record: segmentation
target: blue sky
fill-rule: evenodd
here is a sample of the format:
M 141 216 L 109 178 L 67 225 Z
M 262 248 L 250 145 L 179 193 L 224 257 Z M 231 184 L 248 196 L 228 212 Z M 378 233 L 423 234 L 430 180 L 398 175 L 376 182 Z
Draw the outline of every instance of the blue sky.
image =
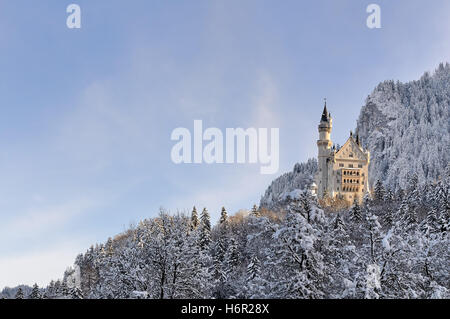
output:
M 85 251 L 91 244 L 105 240 L 144 218 L 155 216 L 161 206 L 172 211 L 189 211 L 194 204 L 200 209 L 206 206 L 215 220 L 223 204 L 232 213 L 257 203 L 271 180 L 292 168 L 294 164 L 316 155 L 317 126 L 325 96 L 334 119 L 332 137 L 335 142 L 343 144 L 355 123 L 365 98 L 381 80 L 392 79 L 404 81 L 417 79 L 425 71 L 432 71 L 442 62 L 450 60 L 449 22 L 450 6 L 447 0 L 423 1 L 296 1 L 251 0 L 141 1 L 84 0 L 62 1 L 0 0 L 0 287 L 38 283 L 44 286 L 50 279 L 61 277 L 64 269 L 72 263 L 77 253 Z M 260 175 L 258 165 L 175 165 L 170 161 L 171 133 L 176 126 L 192 129 L 194 119 L 202 119 L 205 127 L 231 128 L 242 127 L 280 127 L 280 169 L 277 175 Z M 66 27 L 66 8 L 71 2 L 80 5 L 82 12 L 82 28 L 74 31 Z M 374 2 L 381 6 L 382 29 L 366 28 L 366 6 Z

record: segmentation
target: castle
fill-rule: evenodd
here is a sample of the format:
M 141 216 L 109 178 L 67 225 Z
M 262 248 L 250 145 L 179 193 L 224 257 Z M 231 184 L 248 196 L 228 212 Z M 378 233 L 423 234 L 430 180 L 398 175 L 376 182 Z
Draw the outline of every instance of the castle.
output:
M 326 100 L 324 108 L 318 129 L 319 133 L 319 140 L 317 141 L 318 151 L 318 170 L 313 188 L 319 199 L 332 198 L 340 198 L 352 202 L 356 199 L 360 203 L 365 194 L 369 192 L 368 173 L 368 168 L 370 160 L 370 154 L 368 150 L 363 149 L 358 134 L 355 139 L 350 131 L 350 136 L 343 146 L 338 149 L 333 144 L 330 138 L 332 127 L 332 119 L 331 115 L 327 110 Z

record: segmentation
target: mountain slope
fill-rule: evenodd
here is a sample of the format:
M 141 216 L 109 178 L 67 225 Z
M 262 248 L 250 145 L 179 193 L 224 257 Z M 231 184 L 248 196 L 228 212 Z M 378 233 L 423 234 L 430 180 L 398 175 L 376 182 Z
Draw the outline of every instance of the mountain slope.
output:
M 450 127 L 449 123 L 450 87 L 450 64 L 441 64 L 432 76 L 426 72 L 419 80 L 406 83 L 387 81 L 380 83 L 367 100 L 361 111 L 357 124 L 357 131 L 362 139 L 363 145 L 371 151 L 371 163 L 369 169 L 369 175 L 373 185 L 379 178 L 387 187 L 396 188 L 405 188 L 409 174 L 416 173 L 421 182 L 437 180 L 442 173 L 450 160 Z
M 271 209 L 274 208 L 288 197 L 294 198 L 298 196 L 301 191 L 307 189 L 312 183 L 317 170 L 317 159 L 310 159 L 305 163 L 297 163 L 294 167 L 293 171 L 284 174 L 273 181 L 266 191 L 260 202 L 260 206 Z

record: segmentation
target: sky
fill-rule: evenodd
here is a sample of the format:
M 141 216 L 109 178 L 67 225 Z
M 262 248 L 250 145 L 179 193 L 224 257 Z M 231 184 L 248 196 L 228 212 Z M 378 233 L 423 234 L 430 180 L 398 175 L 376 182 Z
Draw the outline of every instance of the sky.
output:
M 156 216 L 161 207 L 172 212 L 190 212 L 194 204 L 199 210 L 206 206 L 215 222 L 223 205 L 230 214 L 258 203 L 262 194 L 273 179 L 293 168 L 294 164 L 316 156 L 317 127 L 322 111 L 324 98 L 333 117 L 332 141 L 343 144 L 355 126 L 361 106 L 378 83 L 385 80 L 409 81 L 418 79 L 425 71 L 434 71 L 440 62 L 450 62 L 450 4 L 447 0 L 357 1 L 240 0 L 152 1 L 79 0 L 65 1 L 41 0 L 0 0 L 0 287 L 36 283 L 43 287 L 52 279 L 61 278 L 65 269 L 72 264 L 77 254 L 84 252 L 93 244 L 103 242 L 143 219 Z M 175 142 L 169 139 L 174 128 L 185 127 L 192 131 L 194 120 L 203 120 L 203 127 L 232 128 L 280 128 L 280 169 L 275 175 L 261 175 L 259 164 L 173 164 L 170 153 Z M 381 9 L 381 29 L 369 29 L 366 25 L 367 5 L 377 3 Z M 73 2 L 81 7 L 81 29 L 68 29 L 66 7 Z

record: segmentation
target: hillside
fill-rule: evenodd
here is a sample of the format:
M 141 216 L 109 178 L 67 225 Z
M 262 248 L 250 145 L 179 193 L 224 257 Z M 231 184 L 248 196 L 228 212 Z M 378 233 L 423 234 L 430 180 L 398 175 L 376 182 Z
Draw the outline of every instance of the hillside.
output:
M 362 108 L 357 124 L 357 131 L 361 137 L 363 145 L 371 151 L 371 161 L 369 172 L 372 184 L 379 180 L 389 187 L 394 189 L 406 187 L 408 175 L 416 173 L 420 182 L 437 180 L 443 172 L 450 159 L 450 127 L 449 123 L 450 113 L 450 64 L 440 65 L 433 75 L 426 73 L 419 80 L 406 83 L 387 81 L 380 83 L 367 99 L 365 104 Z
M 317 159 L 310 159 L 305 163 L 297 163 L 292 171 L 284 174 L 273 181 L 266 191 L 260 202 L 260 206 L 271 209 L 277 208 L 278 204 L 282 203 L 290 198 L 297 198 L 301 192 L 309 187 L 313 181 L 317 168 Z

